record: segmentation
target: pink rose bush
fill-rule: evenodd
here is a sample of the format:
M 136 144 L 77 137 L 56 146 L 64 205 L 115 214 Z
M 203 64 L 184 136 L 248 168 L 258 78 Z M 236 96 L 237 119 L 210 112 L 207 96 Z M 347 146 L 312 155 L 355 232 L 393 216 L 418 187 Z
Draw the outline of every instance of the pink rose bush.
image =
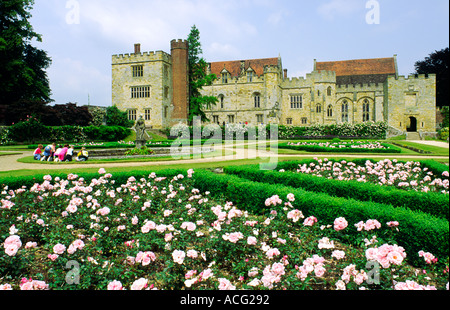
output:
M 325 159 L 324 160 L 315 158 L 318 163 L 304 164 L 299 166 L 297 172 L 338 180 L 355 180 L 359 182 L 368 182 L 385 186 L 391 186 L 406 190 L 412 190 L 426 192 L 439 192 L 445 194 L 449 194 L 449 173 L 446 171 L 441 175 L 436 175 L 426 167 L 422 167 L 420 162 L 412 162 L 400 163 L 396 160 L 385 159 L 375 163 L 368 161 L 362 166 L 346 161 L 335 162 L 331 160 Z
M 186 175 L 180 174 L 173 177 L 162 176 L 152 173 L 146 177 L 128 176 L 120 183 L 104 169 L 99 169 L 96 178 L 89 180 L 72 173 L 65 178 L 57 178 L 49 175 L 29 188 L 14 190 L 3 188 L 0 197 L 0 247 L 0 290 L 41 290 L 64 289 L 104 290 L 203 289 L 220 290 L 375 289 L 445 289 L 448 282 L 448 276 L 437 270 L 436 258 L 430 252 L 408 253 L 399 245 L 384 241 L 385 232 L 393 233 L 403 224 L 395 221 L 384 223 L 366 217 L 356 222 L 342 216 L 327 222 L 304 209 L 293 194 L 274 195 L 263 199 L 262 204 L 269 209 L 267 214 L 253 214 L 214 192 L 213 188 L 203 193 L 195 185 L 195 171 L 190 169 Z M 380 266 L 381 284 L 371 284 L 368 280 L 374 263 Z M 426 274 L 409 265 L 407 259 L 412 256 L 423 258 Z M 348 244 L 337 237 L 354 232 L 357 242 Z M 70 271 L 78 271 L 79 284 L 73 284 L 66 277 Z M 80 267 L 66 267 L 67 262 L 76 262 Z M 14 278 L 14 274 L 24 275 L 28 278 Z M 371 172 L 379 171 L 374 165 Z

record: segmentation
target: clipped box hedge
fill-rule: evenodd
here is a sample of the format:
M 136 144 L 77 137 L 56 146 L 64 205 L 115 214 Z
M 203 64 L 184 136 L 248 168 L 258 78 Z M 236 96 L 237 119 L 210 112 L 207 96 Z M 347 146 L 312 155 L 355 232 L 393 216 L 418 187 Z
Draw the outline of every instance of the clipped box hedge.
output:
M 449 196 L 438 193 L 427 193 L 401 190 L 393 187 L 381 186 L 375 184 L 352 181 L 342 181 L 316 177 L 312 175 L 287 171 L 283 172 L 274 171 L 260 170 L 259 166 L 254 165 L 250 166 L 244 166 L 228 167 L 224 169 L 224 173 L 236 175 L 252 181 L 273 184 L 279 184 L 318 193 L 325 193 L 331 196 L 355 199 L 361 201 L 371 201 L 384 204 L 388 204 L 397 207 L 401 207 L 424 212 L 440 218 L 449 219 Z M 288 165 L 281 165 L 282 167 Z
M 288 143 L 281 143 L 277 146 L 281 149 L 289 149 L 299 151 L 303 151 L 321 153 L 331 152 L 336 153 L 345 153 L 343 152 L 350 153 L 348 152 L 355 153 L 381 153 L 385 154 L 390 153 L 401 153 L 401 149 L 392 145 L 384 143 L 381 143 L 382 146 L 386 147 L 386 149 L 379 149 L 373 148 L 375 149 L 365 148 L 351 148 L 350 146 L 342 148 L 336 147 L 337 148 L 328 147 L 317 145 L 292 145 Z
M 194 176 L 195 184 L 200 191 L 211 191 L 213 195 L 218 193 L 234 203 L 240 208 L 256 214 L 267 214 L 276 207 L 265 207 L 265 200 L 274 195 L 279 195 L 283 200 L 290 193 L 295 194 L 294 208 L 301 210 L 306 217 L 311 216 L 317 217 L 321 224 L 332 224 L 337 217 L 345 217 L 350 224 L 346 231 L 347 233 L 355 236 L 359 234 L 353 224 L 370 219 L 375 219 L 384 224 L 390 221 L 396 221 L 400 222 L 399 231 L 395 237 L 395 241 L 402 246 L 411 254 L 422 250 L 431 252 L 440 259 L 446 261 L 448 257 L 449 240 L 449 221 L 423 212 L 402 208 L 396 208 L 390 205 L 331 196 L 324 193 L 309 192 L 302 189 L 276 184 L 261 183 L 243 179 L 232 175 L 218 175 L 211 172 L 197 171 Z M 420 262 L 418 256 L 410 255 L 409 259 L 414 264 Z

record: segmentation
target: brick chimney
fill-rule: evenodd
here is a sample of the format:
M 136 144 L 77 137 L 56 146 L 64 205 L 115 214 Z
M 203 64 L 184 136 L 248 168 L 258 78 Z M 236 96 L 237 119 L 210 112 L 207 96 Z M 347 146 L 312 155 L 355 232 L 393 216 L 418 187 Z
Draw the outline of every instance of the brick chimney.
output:
M 135 54 L 139 54 L 142 52 L 140 51 L 141 45 L 138 43 L 134 45 L 134 52 Z
M 172 103 L 174 108 L 172 114 L 172 123 L 176 124 L 180 122 L 187 124 L 188 123 L 189 107 L 189 57 L 188 42 L 185 40 L 178 39 L 180 40 L 172 40 L 171 43 L 172 69 L 173 97 L 173 101 Z
M 284 69 L 284 79 L 287 79 L 287 75 L 288 69 Z

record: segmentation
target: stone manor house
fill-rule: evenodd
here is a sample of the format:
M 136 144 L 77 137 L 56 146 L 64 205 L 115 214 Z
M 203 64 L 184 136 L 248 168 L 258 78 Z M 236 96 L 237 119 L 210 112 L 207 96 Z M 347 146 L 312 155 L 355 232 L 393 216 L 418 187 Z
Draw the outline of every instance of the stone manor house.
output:
M 281 57 L 260 59 L 213 62 L 208 64 L 208 73 L 214 73 L 217 77 L 212 86 L 204 87 L 203 94 L 218 97 L 218 104 L 206 113 L 211 122 L 221 124 L 238 123 L 254 125 L 275 123 L 280 125 L 307 126 L 315 124 L 328 124 L 373 122 L 386 121 L 392 135 L 408 132 L 417 132 L 423 135 L 433 135 L 436 131 L 436 75 L 425 75 L 399 76 L 397 65 L 397 54 L 392 57 L 385 58 L 319 62 L 315 60 L 313 71 L 304 77 L 288 77 L 288 70 L 283 68 Z M 144 118 L 147 126 L 156 129 L 167 128 L 179 123 L 186 123 L 189 108 L 188 61 L 188 43 L 184 40 L 171 40 L 171 54 L 161 51 L 140 53 L 140 44 L 135 44 L 134 54 L 112 55 L 112 103 L 120 109 L 127 112 L 129 119 L 136 120 L 141 114 Z

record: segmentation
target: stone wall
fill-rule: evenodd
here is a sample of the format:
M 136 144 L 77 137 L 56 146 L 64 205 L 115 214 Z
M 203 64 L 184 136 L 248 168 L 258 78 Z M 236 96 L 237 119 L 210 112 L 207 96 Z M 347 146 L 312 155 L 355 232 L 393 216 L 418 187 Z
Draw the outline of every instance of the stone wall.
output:
M 385 84 L 385 114 L 388 125 L 393 127 L 401 131 L 405 132 L 412 129 L 411 121 L 416 122 L 416 131 L 424 133 L 435 133 L 436 129 L 436 77 L 434 74 L 429 76 L 421 75 L 413 75 L 408 77 L 400 76 L 396 79 L 393 77 L 389 77 Z
M 171 72 L 172 62 L 170 54 L 160 51 L 155 52 L 143 53 L 136 54 L 114 55 L 112 58 L 112 104 L 124 111 L 135 110 L 137 118 L 141 115 L 145 116 L 148 109 L 147 114 L 151 118 L 146 120 L 146 126 L 157 128 L 164 128 L 168 126 L 168 120 L 165 116 L 165 112 L 167 113 L 172 100 L 171 84 Z M 150 98 L 132 98 L 131 93 L 131 87 L 150 86 Z M 133 77 L 133 66 L 143 65 L 143 75 L 138 77 Z

